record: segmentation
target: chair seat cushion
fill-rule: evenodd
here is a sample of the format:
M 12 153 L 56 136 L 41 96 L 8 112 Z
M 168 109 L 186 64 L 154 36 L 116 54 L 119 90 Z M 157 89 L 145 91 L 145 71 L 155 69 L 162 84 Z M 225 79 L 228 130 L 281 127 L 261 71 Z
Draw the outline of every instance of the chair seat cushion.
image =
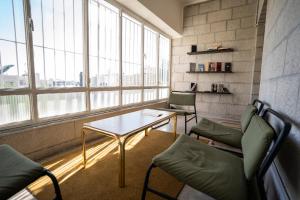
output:
M 204 118 L 198 123 L 192 127 L 191 132 L 192 132 L 198 135 L 211 139 L 237 148 L 241 148 L 241 139 L 243 134 L 240 130 L 225 126 L 214 122 Z
M 181 135 L 168 149 L 153 158 L 153 163 L 157 166 L 175 177 L 180 181 L 190 186 L 199 191 L 203 192 L 216 199 L 229 200 L 236 200 L 247 199 L 247 182 L 244 175 L 242 159 L 229 153 L 216 149 L 198 141 L 185 135 Z
M 184 114 L 189 115 L 194 114 L 194 112 L 192 111 L 188 111 L 183 109 L 169 108 L 155 108 L 158 110 L 168 111 L 172 112 L 176 112 L 177 115 L 186 115 Z
M 44 175 L 44 168 L 39 164 L 32 161 L 16 151 L 8 145 L 0 145 L 0 156 L 1 160 L 0 165 L 0 197 L 4 199 L 8 198 L 18 192 L 43 175 Z

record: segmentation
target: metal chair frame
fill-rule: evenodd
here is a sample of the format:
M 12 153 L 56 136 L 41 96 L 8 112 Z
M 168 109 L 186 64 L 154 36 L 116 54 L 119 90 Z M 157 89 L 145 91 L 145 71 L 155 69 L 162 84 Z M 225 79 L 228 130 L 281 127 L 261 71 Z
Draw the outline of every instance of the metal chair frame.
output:
M 257 171 L 256 176 L 257 183 L 261 197 L 265 200 L 266 198 L 264 187 L 263 177 L 272 163 L 274 159 L 278 153 L 282 145 L 289 133 L 291 128 L 291 124 L 281 115 L 275 111 L 269 108 L 268 108 L 263 111 L 263 112 L 261 117 L 274 129 L 275 135 L 271 144 L 268 151 L 265 156 Z M 153 163 L 152 163 L 148 169 L 146 174 L 141 200 L 145 200 L 147 191 L 151 192 L 165 199 L 172 200 L 177 199 L 161 192 L 155 190 L 148 186 L 149 180 L 149 178 L 151 174 L 152 169 L 156 167 Z M 268 120 L 268 116 L 272 116 L 277 118 L 283 125 L 280 131 L 277 132 L 274 128 L 269 122 Z

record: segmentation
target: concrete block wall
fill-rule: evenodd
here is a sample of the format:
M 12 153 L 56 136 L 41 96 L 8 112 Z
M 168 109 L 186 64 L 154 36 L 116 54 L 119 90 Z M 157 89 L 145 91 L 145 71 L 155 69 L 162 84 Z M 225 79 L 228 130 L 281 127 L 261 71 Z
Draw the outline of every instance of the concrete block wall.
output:
M 287 193 L 288 199 L 300 199 L 300 173 L 299 169 L 300 165 L 300 0 L 267 0 L 267 8 L 264 43 L 262 62 L 259 97 L 264 101 L 272 108 L 286 117 L 292 124 L 292 129 L 283 147 L 280 151 L 276 161 L 276 171 L 278 171 L 282 182 Z M 277 192 L 269 195 L 275 199 L 283 199 L 281 194 Z M 280 181 L 275 182 L 273 185 L 278 186 Z M 268 192 L 273 190 L 267 187 Z
M 256 38 L 257 32 L 255 23 L 257 2 L 252 0 L 215 0 L 207 2 L 193 5 L 184 8 L 184 29 L 183 36 L 172 40 L 172 90 L 188 90 L 190 82 L 198 82 L 198 90 L 210 90 L 211 83 L 223 83 L 234 95 L 219 95 L 197 94 L 197 110 L 201 116 L 207 116 L 238 120 L 242 111 L 252 98 L 252 89 L 258 88 L 252 86 L 253 82 L 253 72 L 255 64 L 256 42 Z M 233 74 L 189 74 L 185 72 L 189 70 L 189 62 L 204 63 L 209 62 L 232 62 Z M 191 45 L 197 44 L 197 50 L 205 50 L 220 43 L 223 47 L 234 48 L 235 52 L 227 53 L 196 55 L 190 56 L 186 53 L 191 51 Z M 261 73 L 256 73 L 257 77 Z

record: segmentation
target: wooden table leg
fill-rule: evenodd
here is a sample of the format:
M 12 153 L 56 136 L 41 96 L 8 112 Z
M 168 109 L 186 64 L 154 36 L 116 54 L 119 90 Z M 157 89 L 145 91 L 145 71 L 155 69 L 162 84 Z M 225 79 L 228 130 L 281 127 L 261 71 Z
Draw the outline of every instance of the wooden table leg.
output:
M 85 139 L 85 133 L 83 129 L 82 132 L 82 149 L 83 163 L 84 169 L 86 166 L 86 154 Z
M 119 173 L 119 187 L 121 188 L 125 187 L 125 141 L 120 139 L 119 140 L 119 162 L 120 166 Z
M 177 128 L 177 116 L 176 114 L 173 118 L 173 127 L 174 125 L 173 129 L 174 137 L 176 141 L 177 132 L 176 134 Z

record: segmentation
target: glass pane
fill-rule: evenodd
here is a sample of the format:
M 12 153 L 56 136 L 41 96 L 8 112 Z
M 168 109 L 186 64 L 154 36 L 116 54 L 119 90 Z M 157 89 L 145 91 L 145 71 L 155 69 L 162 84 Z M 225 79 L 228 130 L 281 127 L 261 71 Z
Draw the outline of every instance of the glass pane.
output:
M 28 120 L 30 120 L 30 107 L 29 96 L 27 95 L 12 95 L 10 96 L 0 96 L 0 109 L 2 114 L 0 116 L 0 126 L 4 124 L 6 124 L 14 122 L 18 122 Z
M 13 1 L 14 5 L 14 15 L 15 19 L 16 35 L 16 41 L 18 42 L 25 43 L 25 31 L 24 24 L 23 1 L 21 0 L 15 0 Z M 0 24 L 1 29 L 3 28 Z M 0 7 L 1 7 L 1 3 L 0 2 Z M 0 18 L 1 20 L 1 16 Z M 0 9 L 1 11 L 1 8 Z
M 170 50 L 170 40 L 161 35 L 160 36 L 160 40 L 159 61 L 159 85 L 162 86 L 168 86 L 169 84 L 169 68 Z
M 83 73 L 84 66 L 83 65 L 83 59 L 82 54 L 75 54 L 75 74 L 74 81 L 76 82 L 76 86 L 82 87 L 86 85 L 83 84 L 85 83 Z
M 63 51 L 55 51 L 55 59 L 56 71 L 56 75 L 55 86 L 58 87 L 64 87 L 65 85 L 66 71 L 65 60 L 65 56 Z
M 43 48 L 41 47 L 34 47 L 34 62 L 35 72 L 36 86 L 39 87 L 46 87 L 45 76 L 44 63 Z
M 0 88 L 21 88 L 28 87 L 28 80 L 27 57 L 25 43 L 24 15 L 23 10 L 23 0 L 1 0 L 0 3 L 0 67 Z
M 69 114 L 78 112 L 82 112 L 86 110 L 86 100 L 85 93 L 83 92 L 78 92 L 76 93 L 65 93 L 45 94 L 41 94 L 37 96 L 39 117 L 41 118 L 60 115 Z
M 64 37 L 64 8 L 63 2 L 65 1 L 59 0 L 54 0 L 54 35 L 55 39 L 54 44 L 55 44 L 55 48 L 60 50 L 64 50 L 64 46 L 65 42 Z M 71 8 L 65 8 L 66 9 L 73 9 Z M 47 26 L 45 23 L 44 26 Z
M 90 68 L 94 68 L 90 70 L 91 86 L 93 87 L 105 87 L 109 86 L 111 87 L 119 85 L 119 13 L 118 9 L 109 4 L 104 2 L 98 3 L 95 1 L 90 1 L 89 8 L 90 6 L 90 13 L 89 19 L 90 33 Z M 98 61 L 93 60 L 97 57 Z
M 163 99 L 168 98 L 169 94 L 169 88 L 160 88 L 159 91 L 159 99 Z
M 75 37 L 75 52 L 78 53 L 82 53 L 83 51 L 83 22 L 82 5 L 82 1 L 80 0 L 75 0 L 74 3 L 74 22 L 76 22 L 75 25 L 74 29 Z
M 74 52 L 74 13 L 73 0 L 64 0 L 65 14 L 64 16 L 65 20 L 65 50 L 68 51 Z
M 19 79 L 17 65 L 16 51 L 16 47 L 15 43 L 11 42 L 3 41 L 0 40 L 0 88 L 17 88 L 17 87 L 22 84 L 19 84 Z
M 43 25 L 44 31 L 44 46 L 50 48 L 54 48 L 54 18 L 53 9 L 54 3 L 53 5 L 53 0 L 45 0 L 41 3 L 43 3 L 43 21 L 44 27 Z
M 147 86 L 156 86 L 157 84 L 157 69 L 158 71 L 157 64 L 158 64 L 157 61 L 157 33 L 151 30 L 152 29 L 145 28 L 144 31 L 144 85 Z
M 110 107 L 114 107 L 119 105 L 119 91 L 100 91 L 98 92 L 92 92 L 90 93 L 91 97 L 90 96 L 91 104 L 91 108 L 92 110 L 105 108 Z
M 123 90 L 122 93 L 122 104 L 125 105 L 137 103 L 140 103 L 141 101 L 141 92 L 143 91 L 139 90 Z
M 122 20 L 122 60 L 122 72 L 122 76 L 123 86 L 139 86 L 142 84 L 141 63 L 141 24 L 132 18 L 124 14 L 123 13 Z
M 54 50 L 52 49 L 46 49 L 45 47 L 45 67 L 46 83 L 46 87 L 54 87 L 55 85 L 55 74 L 56 72 L 55 67 L 55 63 Z
M 144 101 L 152 101 L 157 99 L 157 89 L 144 89 Z
M 32 33 L 33 41 L 33 45 L 42 46 L 43 44 L 43 34 L 42 29 L 43 31 L 42 18 L 42 9 L 41 0 L 30 0 L 31 8 L 31 14 L 34 24 L 34 30 Z
M 13 14 L 13 9 L 12 0 L 1 0 L 0 3 L 0 28 L 1 26 L 0 35 L 0 39 L 4 39 L 14 41 L 15 39 L 14 21 Z

